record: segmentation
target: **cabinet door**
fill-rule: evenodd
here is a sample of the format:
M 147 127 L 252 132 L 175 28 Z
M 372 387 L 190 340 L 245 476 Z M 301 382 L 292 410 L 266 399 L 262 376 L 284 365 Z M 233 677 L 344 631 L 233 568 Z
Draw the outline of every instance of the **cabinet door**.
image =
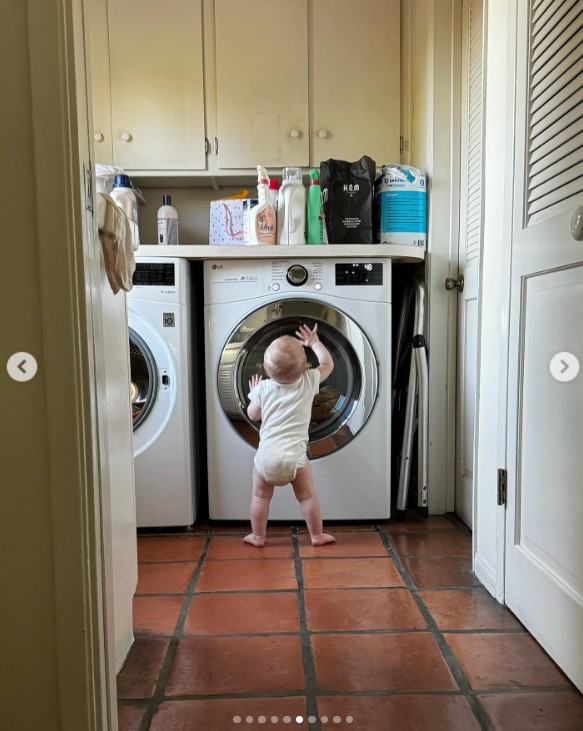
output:
M 331 158 L 353 161 L 365 154 L 373 158 L 379 166 L 387 162 L 400 162 L 400 0 L 310 0 L 310 89 L 311 105 L 310 134 L 311 164 L 317 166 L 324 160 Z
M 259 164 L 267 166 L 297 165 L 306 166 L 309 160 L 308 118 L 308 73 L 307 0 L 246 0 L 242 3 L 231 0 L 215 0 L 216 72 L 218 155 L 220 168 L 252 168 Z
M 202 21 L 202 0 L 174 0 L 170 3 L 159 0 L 108 0 L 113 148 L 114 163 L 129 171 L 185 171 L 206 169 L 205 144 Z
M 88 42 L 91 79 L 91 102 L 93 122 L 93 144 L 96 163 L 111 165 L 113 163 L 112 148 L 111 113 L 109 63 L 108 38 L 107 5 L 106 0 L 90 0 L 86 5 Z

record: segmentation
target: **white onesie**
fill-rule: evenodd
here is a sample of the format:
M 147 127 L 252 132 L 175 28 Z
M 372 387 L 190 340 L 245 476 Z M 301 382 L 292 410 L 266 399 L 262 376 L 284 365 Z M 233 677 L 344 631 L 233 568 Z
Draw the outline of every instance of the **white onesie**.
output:
M 319 369 L 308 369 L 296 382 L 289 384 L 282 384 L 270 379 L 263 380 L 249 392 L 250 401 L 261 409 L 260 443 L 254 460 L 256 468 L 265 481 L 273 485 L 284 485 L 295 479 L 297 469 L 305 465 L 307 457 L 308 432 L 314 396 L 319 392 L 320 374 Z

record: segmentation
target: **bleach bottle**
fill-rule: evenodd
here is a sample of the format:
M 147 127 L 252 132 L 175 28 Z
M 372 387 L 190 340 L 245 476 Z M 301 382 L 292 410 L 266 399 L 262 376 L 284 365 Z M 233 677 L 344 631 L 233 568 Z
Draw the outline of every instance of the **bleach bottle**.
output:
M 306 204 L 306 192 L 302 180 L 302 169 L 298 167 L 285 167 L 283 171 L 283 178 L 281 187 L 279 191 L 277 216 L 278 230 L 278 243 L 284 245 L 305 245 Z

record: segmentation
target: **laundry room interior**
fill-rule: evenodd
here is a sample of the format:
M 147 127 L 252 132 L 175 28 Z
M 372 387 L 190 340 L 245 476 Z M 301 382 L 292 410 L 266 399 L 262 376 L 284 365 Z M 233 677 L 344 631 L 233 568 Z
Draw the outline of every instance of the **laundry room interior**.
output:
M 40 10 L 12 7 L 0 35 L 16 69 L 5 88 L 27 100 L 6 115 L 3 155 L 9 169 L 21 169 L 18 186 L 1 181 L 11 212 L 8 235 L 19 236 L 13 266 L 35 273 L 29 281 L 7 281 L 0 302 L 9 313 L 18 299 L 19 344 L 6 345 L 1 476 L 6 469 L 6 550 L 13 600 L 3 609 L 5 678 L 0 728 L 111 731 L 225 731 L 232 728 L 490 730 L 574 731 L 583 728 L 583 565 L 581 561 L 583 392 L 579 370 L 583 346 L 583 0 L 173 0 L 49 0 Z M 34 187 L 34 216 L 26 216 L 24 184 Z

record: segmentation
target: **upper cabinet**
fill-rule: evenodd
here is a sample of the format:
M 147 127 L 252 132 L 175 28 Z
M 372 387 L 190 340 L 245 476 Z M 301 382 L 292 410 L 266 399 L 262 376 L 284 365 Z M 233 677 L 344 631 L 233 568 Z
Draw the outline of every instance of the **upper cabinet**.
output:
M 106 0 L 89 0 L 86 6 L 88 16 L 90 69 L 91 73 L 91 103 L 93 120 L 95 161 L 102 164 L 113 165 L 113 159 L 111 129 L 111 108 L 107 6 Z
M 133 175 L 219 175 L 252 172 L 259 163 L 269 168 L 318 166 L 323 159 L 336 158 L 353 161 L 366 154 L 380 164 L 399 161 L 400 119 L 400 0 L 172 0 L 89 0 L 96 162 L 114 163 Z
M 400 0 L 248 0 L 244 3 L 234 3 L 230 0 L 214 0 L 218 168 L 223 169 L 252 168 L 259 162 L 266 166 L 315 165 L 331 157 L 354 161 L 366 153 L 380 163 L 399 160 L 400 122 Z
M 218 158 L 220 168 L 253 168 L 260 163 L 266 166 L 309 165 L 307 0 L 247 0 L 241 3 L 230 0 L 215 0 L 215 40 Z
M 374 159 L 378 165 L 400 161 L 400 0 L 309 0 L 310 113 L 310 164 L 317 166 L 324 160 L 332 158 L 353 161 L 365 154 Z
M 95 29 L 90 19 L 95 145 L 97 162 L 112 162 L 130 173 L 184 173 L 204 170 L 206 166 L 206 150 L 203 61 L 202 0 L 175 0 L 170 4 L 155 0 L 90 0 L 95 7 Z M 107 86 L 110 85 L 110 99 L 105 99 Z M 110 105 L 110 121 L 107 125 L 108 101 Z M 109 64 L 104 63 L 109 49 Z M 107 25 L 102 22 L 106 11 Z

